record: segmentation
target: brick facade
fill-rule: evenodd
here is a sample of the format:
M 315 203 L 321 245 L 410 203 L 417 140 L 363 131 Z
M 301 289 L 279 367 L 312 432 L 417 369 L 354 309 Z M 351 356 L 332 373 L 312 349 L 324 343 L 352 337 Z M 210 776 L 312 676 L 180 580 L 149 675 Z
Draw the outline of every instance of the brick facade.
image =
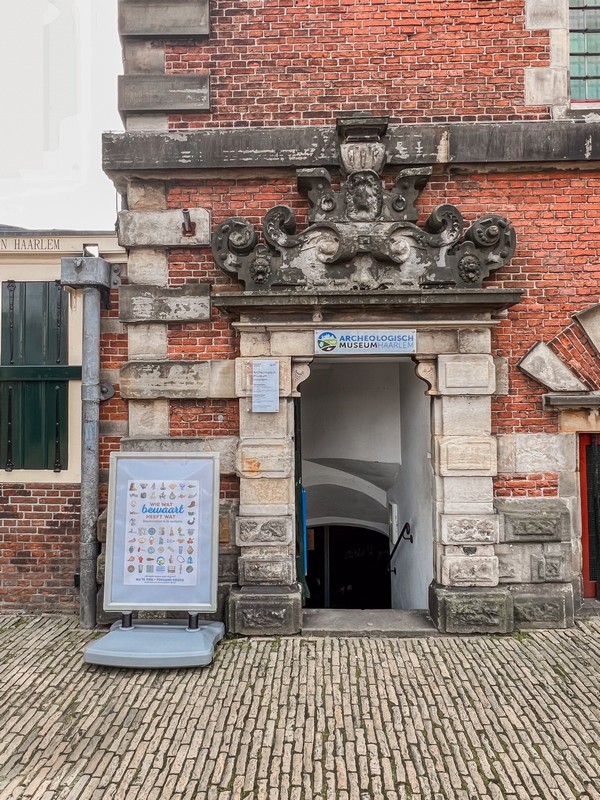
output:
M 212 109 L 204 114 L 170 116 L 171 129 L 317 124 L 333 124 L 337 115 L 358 112 L 389 116 L 391 120 L 406 123 L 456 121 L 503 121 L 547 118 L 547 108 L 524 106 L 524 66 L 547 67 L 551 61 L 549 32 L 525 30 L 525 2 L 518 0 L 500 4 L 468 1 L 440 4 L 425 2 L 325 2 L 316 5 L 306 0 L 262 3 L 248 0 L 241 2 L 218 2 L 211 10 L 211 35 L 207 41 L 190 44 L 174 41 L 166 43 L 165 64 L 167 74 L 210 74 Z
M 2 577 L 0 597 L 0 610 L 5 611 L 56 612 L 71 613 L 77 608 L 78 595 L 74 583 L 74 576 L 78 571 L 79 541 L 79 509 L 80 489 L 78 485 L 33 485 L 11 484 L 0 487 L 0 573 Z
M 416 2 L 218 3 L 206 7 L 211 30 L 184 37 L 157 3 L 165 34 L 149 36 L 135 4 L 120 0 L 129 9 L 121 103 L 127 133 L 105 137 L 104 167 L 127 202 L 119 235 L 129 252 L 128 290 L 170 298 L 180 288 L 210 299 L 209 311 L 194 315 L 187 306 L 143 323 L 120 314 L 117 296 L 103 320 L 102 369 L 118 391 L 101 409 L 101 511 L 105 504 L 108 455 L 127 437 L 127 448 L 221 449 L 221 580 L 219 610 L 235 633 L 297 633 L 301 617 L 295 558 L 294 401 L 314 355 L 313 332 L 318 325 L 415 326 L 417 374 L 426 382 L 432 408 L 431 451 L 434 572 L 430 610 L 442 631 L 506 632 L 518 627 L 569 626 L 582 593 L 577 433 L 600 433 L 597 394 L 600 390 L 598 287 L 600 272 L 600 126 L 596 117 L 571 107 L 566 95 L 567 14 L 562 2 L 456 0 L 448 5 Z M 452 233 L 453 212 L 436 227 L 436 208 L 456 205 L 471 232 L 439 257 L 447 268 L 458 251 L 491 273 L 443 281 L 433 267 L 425 277 L 423 255 Z M 249 363 L 263 357 L 280 360 L 280 408 L 269 421 L 252 414 L 247 401 Z M 328 272 L 316 233 L 312 251 L 301 238 L 312 214 L 333 226 L 349 250 L 344 267 Z M 285 260 L 295 250 L 307 290 L 279 283 L 260 287 L 275 259 Z M 398 219 L 400 235 L 422 280 L 399 278 L 400 251 L 376 249 Z M 296 220 L 268 234 L 259 231 L 275 206 L 290 207 Z M 357 172 L 367 186 L 352 218 L 350 176 Z M 201 4 L 177 3 L 178 13 L 197 24 Z M 381 263 L 398 271 L 380 292 L 376 284 Z M 433 217 L 428 236 L 408 232 L 413 201 L 420 232 Z M 407 195 L 391 202 L 403 168 Z M 230 251 L 229 227 L 240 226 Z M 159 378 L 143 379 L 148 364 Z M 378 261 L 365 280 L 368 258 Z M 492 250 L 495 235 L 506 244 Z M 511 252 L 512 224 L 518 246 Z M 180 384 L 164 379 L 176 371 Z M 422 247 L 415 257 L 412 235 Z
M 430 509 L 404 507 L 421 532 L 432 526 L 433 553 L 415 546 L 414 572 L 434 561 L 429 610 L 439 628 L 448 632 L 508 632 L 516 627 L 569 626 L 581 598 L 582 542 L 579 525 L 577 433 L 600 431 L 595 392 L 600 391 L 600 312 L 596 314 L 599 253 L 600 135 L 596 118 L 581 114 L 577 125 L 565 121 L 577 114 L 568 101 L 568 16 L 566 3 L 456 1 L 444 6 L 411 2 L 244 3 L 206 5 L 211 29 L 184 39 L 179 26 L 198 24 L 198 6 L 179 5 L 178 26 L 163 16 L 164 37 L 149 41 L 141 14 L 124 36 L 125 62 L 122 102 L 127 134 L 105 139 L 105 169 L 132 199 L 147 232 L 137 243 L 145 267 L 133 284 L 151 274 L 159 287 L 211 284 L 211 317 L 194 323 L 171 318 L 156 335 L 154 357 L 187 376 L 204 361 L 217 378 L 203 396 L 190 397 L 189 376 L 178 389 L 138 384 L 133 390 L 152 394 L 127 448 L 145 448 L 143 437 L 157 432 L 169 448 L 188 449 L 195 437 L 210 449 L 236 446 L 222 473 L 222 500 L 236 517 L 236 532 L 222 531 L 220 610 L 233 633 L 296 633 L 301 627 L 295 523 L 294 401 L 315 354 L 313 332 L 317 328 L 415 326 L 417 374 L 427 383 L 432 422 L 428 471 L 435 477 Z M 157 257 L 150 249 L 175 231 L 153 232 L 146 211 L 162 212 L 165 226 L 183 209 L 209 212 L 212 249 L 178 243 Z M 253 414 L 248 400 L 250 369 L 254 358 L 278 358 L 281 372 L 279 411 L 268 421 Z M 448 206 L 457 206 L 470 233 L 438 260 L 465 257 L 452 280 L 446 281 L 426 259 L 460 222 Z M 484 282 L 478 284 L 477 248 L 505 242 L 486 256 Z M 424 444 L 402 457 L 419 464 Z M 430 232 L 423 236 L 403 224 L 408 221 Z M 390 233 L 402 208 L 409 215 Z M 435 292 L 448 293 L 438 306 Z

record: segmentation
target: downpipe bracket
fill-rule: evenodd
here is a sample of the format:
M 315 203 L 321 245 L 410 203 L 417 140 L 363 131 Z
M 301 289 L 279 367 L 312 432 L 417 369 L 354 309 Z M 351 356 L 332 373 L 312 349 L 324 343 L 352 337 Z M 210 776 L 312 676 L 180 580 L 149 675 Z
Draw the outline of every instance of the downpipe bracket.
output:
M 105 401 L 111 399 L 115 394 L 115 390 L 113 385 L 109 383 L 101 382 L 99 386 L 100 398 L 99 396 L 100 401 Z

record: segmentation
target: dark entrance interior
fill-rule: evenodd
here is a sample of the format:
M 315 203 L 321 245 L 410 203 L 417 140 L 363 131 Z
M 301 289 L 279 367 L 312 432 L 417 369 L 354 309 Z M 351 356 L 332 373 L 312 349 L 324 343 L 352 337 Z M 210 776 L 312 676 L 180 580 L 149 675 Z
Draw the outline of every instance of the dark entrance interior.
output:
M 365 528 L 339 525 L 314 527 L 309 533 L 307 555 L 307 583 L 311 594 L 305 605 L 310 608 L 381 609 L 390 608 L 391 596 L 389 565 L 389 540 L 385 535 Z

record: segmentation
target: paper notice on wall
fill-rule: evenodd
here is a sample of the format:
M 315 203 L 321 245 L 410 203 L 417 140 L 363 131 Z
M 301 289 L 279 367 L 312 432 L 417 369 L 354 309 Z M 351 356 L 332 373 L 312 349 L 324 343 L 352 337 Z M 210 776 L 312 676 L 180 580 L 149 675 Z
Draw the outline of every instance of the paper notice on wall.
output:
M 198 576 L 199 510 L 199 481 L 147 481 L 129 480 L 127 495 L 127 533 L 125 550 L 124 581 L 125 585 L 158 584 L 196 586 Z
M 252 412 L 257 413 L 279 412 L 279 360 L 271 360 L 257 359 L 252 362 Z

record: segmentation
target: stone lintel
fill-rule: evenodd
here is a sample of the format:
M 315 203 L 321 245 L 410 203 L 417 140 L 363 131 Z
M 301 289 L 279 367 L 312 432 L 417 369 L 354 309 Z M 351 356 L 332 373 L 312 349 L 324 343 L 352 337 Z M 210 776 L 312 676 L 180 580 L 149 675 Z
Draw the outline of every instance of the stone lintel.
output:
M 120 287 L 119 296 L 119 316 L 121 321 L 129 323 L 142 323 L 165 322 L 180 323 L 198 321 L 206 321 L 210 319 L 210 284 L 187 284 L 181 287 L 165 288 L 152 285 L 133 284 Z
M 559 426 L 562 433 L 600 433 L 600 408 L 596 408 L 566 408 L 560 409 L 559 416 Z
M 339 165 L 339 142 L 335 126 L 266 127 L 247 129 L 211 129 L 172 132 L 106 133 L 103 137 L 103 168 L 109 174 L 121 171 L 184 171 L 210 169 L 327 167 Z M 504 170 L 525 163 L 595 162 L 600 159 L 600 122 L 588 121 L 554 120 L 537 122 L 443 123 L 389 126 L 385 141 L 389 164 L 412 166 L 443 164 L 457 165 L 493 164 Z M 132 112 L 146 106 L 145 111 L 175 110 L 172 105 L 164 106 L 164 90 L 144 93 L 149 99 L 132 97 L 133 87 L 122 100 L 130 103 Z M 194 98 L 192 111 L 198 109 L 198 100 Z M 182 101 L 173 100 L 175 107 Z M 193 78 L 197 83 L 202 76 Z
M 220 454 L 220 474 L 235 474 L 235 455 L 239 441 L 237 437 L 233 436 L 203 437 L 164 437 L 126 437 L 121 439 L 121 450 L 125 452 L 149 452 L 153 453 L 168 452 L 197 453 L 210 453 L 215 452 Z
M 121 37 L 141 37 L 169 39 L 179 37 L 191 38 L 208 36 L 210 31 L 209 22 L 209 0 L 119 0 L 119 15 L 118 24 Z

